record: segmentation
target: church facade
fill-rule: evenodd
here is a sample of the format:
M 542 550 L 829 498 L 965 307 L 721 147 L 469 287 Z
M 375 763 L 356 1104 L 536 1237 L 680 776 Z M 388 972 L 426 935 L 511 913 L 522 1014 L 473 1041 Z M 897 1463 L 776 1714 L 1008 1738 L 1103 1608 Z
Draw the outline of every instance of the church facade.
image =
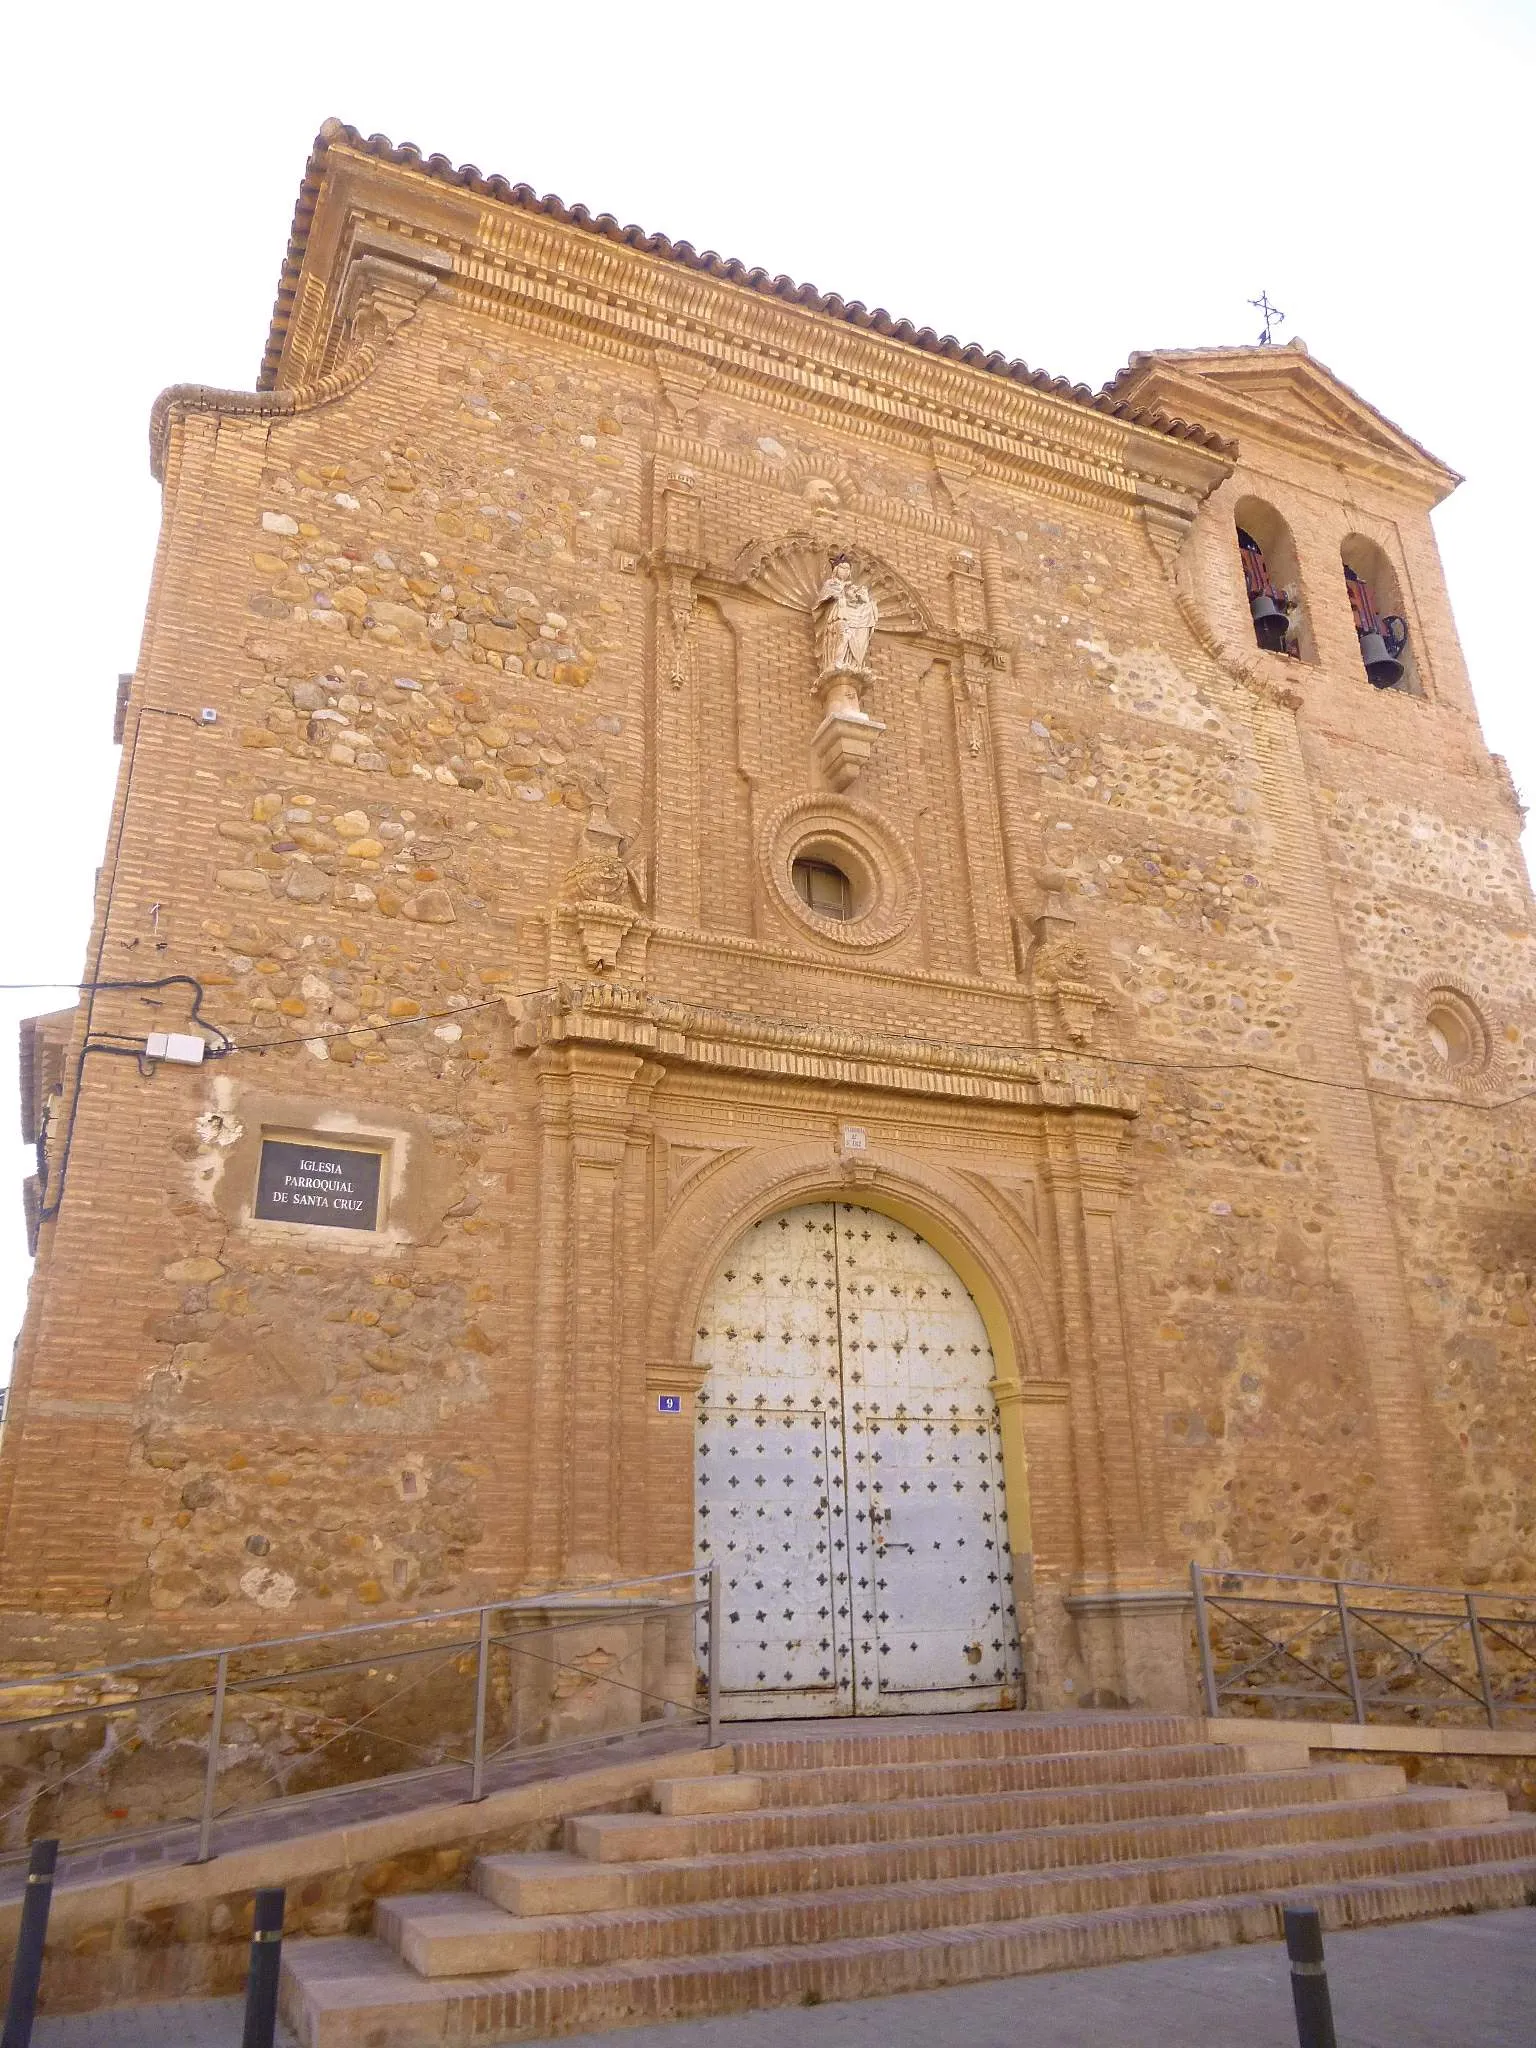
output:
M 307 170 L 258 392 L 172 389 L 151 421 L 164 518 L 140 659 L 118 707 L 124 754 L 79 1008 L 27 1026 L 22 1059 L 38 1264 L 0 1451 L 0 1605 L 13 1646 L 229 1640 L 711 1564 L 723 1573 L 727 1712 L 781 1715 L 1185 1699 L 1189 1561 L 1513 1586 L 1529 1580 L 1536 1455 L 1532 1439 L 1532 909 L 1512 785 L 1480 736 L 1428 517 L 1458 479 L 1296 344 L 1141 355 L 1101 394 L 329 123 Z

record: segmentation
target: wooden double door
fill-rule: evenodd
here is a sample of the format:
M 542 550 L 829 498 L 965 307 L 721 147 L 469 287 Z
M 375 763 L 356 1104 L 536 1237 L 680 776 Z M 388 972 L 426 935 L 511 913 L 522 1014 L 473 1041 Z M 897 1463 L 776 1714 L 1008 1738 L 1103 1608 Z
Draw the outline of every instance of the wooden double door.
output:
M 784 1210 L 747 1230 L 717 1271 L 701 1306 L 693 1355 L 707 1370 L 697 1402 L 695 1501 L 698 1563 L 720 1567 L 722 1587 L 721 1687 L 728 1719 L 946 1711 L 1020 1704 L 1020 1673 L 992 1353 L 980 1311 L 953 1269 L 921 1236 L 888 1216 L 858 1206 L 826 1202 Z

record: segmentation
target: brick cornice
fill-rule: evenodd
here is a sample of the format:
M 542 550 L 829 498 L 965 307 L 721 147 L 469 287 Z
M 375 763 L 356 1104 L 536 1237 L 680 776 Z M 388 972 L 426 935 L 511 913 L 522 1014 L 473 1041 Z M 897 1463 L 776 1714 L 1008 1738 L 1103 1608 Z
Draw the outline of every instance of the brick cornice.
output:
M 386 238 L 395 252 L 410 248 L 452 281 L 453 294 L 482 311 L 536 323 L 578 326 L 585 346 L 665 364 L 671 378 L 737 390 L 793 392 L 802 406 L 897 433 L 938 434 L 965 456 L 1031 466 L 1088 495 L 1159 501 L 1186 516 L 1230 470 L 1231 449 L 1215 435 L 1155 408 L 1139 409 L 891 316 L 597 216 L 494 177 L 328 122 L 320 133 L 305 176 L 260 382 L 265 391 L 311 382 L 335 361 L 355 243 Z
M 483 315 L 520 321 L 543 333 L 578 332 L 584 347 L 652 366 L 660 353 L 689 360 L 718 395 L 794 406 L 850 430 L 915 446 L 940 438 L 963 447 L 980 475 L 1042 481 L 1079 501 L 1152 502 L 1183 521 L 1231 470 L 1224 455 L 1085 411 L 1073 403 L 839 324 L 817 314 L 675 275 L 643 257 L 592 247 L 575 231 L 517 219 L 494 254 L 473 245 L 458 252 L 451 295 Z M 397 237 L 410 234 L 410 222 L 396 217 L 389 224 Z
M 556 1047 L 593 1044 L 645 1053 L 660 1062 L 919 1094 L 958 1096 L 969 1100 L 1088 1112 L 1120 1122 L 1138 1114 L 1137 1100 L 1112 1086 L 1066 1074 L 1052 1058 L 1003 1047 L 953 1046 L 936 1041 L 812 1026 L 667 1000 L 633 987 L 592 982 L 563 984 L 555 993 L 518 1001 L 518 1043 L 546 1062 Z
M 379 351 L 371 344 L 361 344 L 335 371 L 312 382 L 276 391 L 243 392 L 196 384 L 173 385 L 160 393 L 151 409 L 149 435 L 151 472 L 156 482 L 164 483 L 170 435 L 178 421 L 197 413 L 264 419 L 289 418 L 344 396 L 361 385 L 376 365 Z

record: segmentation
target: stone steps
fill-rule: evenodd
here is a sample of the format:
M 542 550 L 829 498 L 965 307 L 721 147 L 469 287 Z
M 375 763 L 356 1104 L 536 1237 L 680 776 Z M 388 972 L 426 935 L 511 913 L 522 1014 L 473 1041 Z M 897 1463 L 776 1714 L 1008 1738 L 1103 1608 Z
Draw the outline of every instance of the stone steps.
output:
M 736 1954 L 609 1964 L 586 1970 L 527 1971 L 449 1981 L 422 1979 L 380 1943 L 351 1937 L 299 1945 L 285 1955 L 286 2010 L 306 2048 L 425 2048 L 470 2040 L 507 2043 L 571 2032 L 794 2004 L 846 2000 L 1039 1971 L 1067 1969 L 1279 1938 L 1281 1902 L 1270 1896 L 1248 1895 L 1209 1900 Z M 1341 1885 L 1307 1893 L 1329 1929 L 1524 1904 L 1536 1877 L 1536 1858 L 1515 1863 Z
M 1277 1743 L 1236 1747 L 1213 1743 L 1056 1754 L 1028 1753 L 975 1758 L 745 1771 L 733 1782 L 757 1787 L 756 1803 L 766 1807 L 877 1804 L 898 1800 L 938 1798 L 1160 1780 L 1228 1776 L 1235 1772 L 1307 1769 L 1309 1758 L 1304 1745 Z M 686 1809 L 657 1800 L 660 1812 L 669 1813 Z M 733 1780 L 717 1778 L 698 1782 L 718 1787 Z
M 957 1837 L 648 1863 L 595 1865 L 566 1851 L 481 1858 L 474 1875 L 477 1891 L 509 1912 L 532 1915 L 638 1906 L 688 1905 L 723 1898 L 758 1898 L 787 1893 L 1088 1867 L 1097 1864 L 1252 1852 L 1265 1846 L 1348 1839 L 1434 1827 L 1472 1827 L 1494 1823 L 1505 1814 L 1504 1795 L 1495 1792 L 1404 1792 L 1396 1798 L 1134 1822 L 1110 1822 L 1070 1828 L 1017 1830 L 979 1837 Z
M 1289 1889 L 1527 1859 L 1536 1865 L 1536 1819 L 1465 1830 L 1427 1827 L 1415 1832 L 1164 1860 L 891 1884 L 664 1907 L 528 1916 L 513 1915 L 472 1894 L 439 1894 L 380 1901 L 373 1931 L 420 1976 L 446 1977 L 531 1969 L 583 1968 L 616 1961 L 717 1954 L 1045 1917 L 1080 1915 L 1141 1905 L 1184 1903 L 1262 1888 Z
M 1303 1751 L 1258 1739 L 1245 1750 L 1204 1743 L 1200 1724 L 1175 1716 L 1084 1717 L 1080 1722 L 1001 1716 L 914 1726 L 769 1731 L 734 1745 L 732 1773 L 656 1781 L 652 1812 L 591 1814 L 566 1821 L 564 1849 L 481 1858 L 473 1890 L 386 1898 L 375 1907 L 375 1937 L 290 1942 L 284 1956 L 283 2009 L 306 2048 L 414 2048 L 473 2039 L 488 2043 L 796 2002 L 809 1994 L 829 2000 L 1276 1936 L 1282 1899 L 1305 1895 L 1333 1926 L 1522 1902 L 1536 1891 L 1536 1816 L 1509 1816 L 1502 1793 L 1408 1788 L 1396 1766 L 1311 1767 Z
M 897 1803 L 751 1809 L 745 1812 L 680 1815 L 626 1813 L 576 1817 L 566 1822 L 566 1846 L 578 1855 L 597 1862 L 645 1860 L 935 1836 L 986 1834 L 1002 1830 L 1302 1803 L 1385 1797 L 1403 1788 L 1404 1775 L 1396 1765 L 1350 1765 L 1313 1770 L 1054 1788 L 1032 1792 L 903 1800 Z
M 746 1773 L 792 1770 L 812 1761 L 818 1768 L 1031 1755 L 1075 1755 L 1132 1749 L 1203 1746 L 1206 1740 L 1204 1723 L 1196 1718 L 1170 1715 L 1118 1715 L 1063 1717 L 1001 1714 L 944 1716 L 944 1726 L 913 1729 L 870 1721 L 808 1724 L 790 1734 L 745 1736 L 733 1743 L 737 1770 Z M 1255 1740 L 1261 1740 L 1261 1724 L 1255 1724 Z

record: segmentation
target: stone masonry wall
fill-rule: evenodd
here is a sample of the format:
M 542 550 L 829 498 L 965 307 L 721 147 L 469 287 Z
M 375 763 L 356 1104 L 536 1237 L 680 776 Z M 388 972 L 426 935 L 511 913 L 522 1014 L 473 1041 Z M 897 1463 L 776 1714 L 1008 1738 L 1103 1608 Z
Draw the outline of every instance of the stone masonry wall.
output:
M 86 1645 L 247 1636 L 692 1561 L 686 1428 L 656 1414 L 725 1224 L 845 1183 L 844 1120 L 874 1133 L 867 1189 L 959 1241 L 1018 1330 L 1037 1586 L 1175 1583 L 1190 1559 L 1349 1572 L 1416 1568 L 1524 1580 L 1536 1467 L 1518 1418 L 1534 1364 L 1527 1304 L 1536 1266 L 1527 1123 L 1486 1106 L 1529 1079 L 1530 901 L 1508 799 L 1476 736 L 1420 506 L 1411 538 L 1425 699 L 1382 704 L 1363 680 L 1320 569 L 1308 589 L 1316 662 L 1259 661 L 1231 589 L 1230 481 L 1169 549 L 1129 497 L 952 456 L 921 435 L 728 375 L 680 392 L 641 350 L 446 287 L 425 295 L 351 387 L 285 416 L 188 408 L 169 428 L 165 518 L 93 948 L 103 978 L 189 974 L 236 1050 L 193 1070 L 84 1058 L 62 1212 L 47 1224 L 0 1462 L 5 1524 L 0 1586 L 18 1653 L 43 1663 Z M 868 707 L 885 729 L 841 806 L 882 893 L 877 937 L 818 935 L 772 871 L 794 805 L 833 797 L 811 756 L 820 715 L 809 618 L 772 585 L 794 548 L 824 564 L 848 547 L 890 579 Z M 249 1208 L 262 1130 L 387 1140 L 397 1181 L 378 1235 L 260 1225 Z M 1480 1093 L 1426 1063 L 1422 993 L 1440 975 L 1486 1011 L 1495 1042 Z M 1308 568 L 1361 514 L 1285 446 L 1271 463 Z M 93 1035 L 187 1028 L 186 988 L 96 994 Z M 1062 436 L 1125 430 L 1060 404 Z M 210 704 L 218 726 L 145 714 Z M 1055 1422 L 1095 1383 L 1093 1420 Z M 1202 562 L 1191 597 L 1173 557 Z

